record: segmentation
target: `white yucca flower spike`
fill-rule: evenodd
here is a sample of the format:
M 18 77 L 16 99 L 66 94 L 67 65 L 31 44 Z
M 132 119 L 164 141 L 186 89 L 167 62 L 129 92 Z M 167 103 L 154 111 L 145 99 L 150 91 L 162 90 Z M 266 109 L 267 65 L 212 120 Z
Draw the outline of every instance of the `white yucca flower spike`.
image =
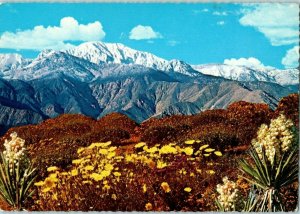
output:
M 289 150 L 294 140 L 294 136 L 292 131 L 293 123 L 291 120 L 286 118 L 282 113 L 280 116 L 275 119 L 272 119 L 270 125 L 262 124 L 258 131 L 256 139 L 252 140 L 252 144 L 261 159 L 262 159 L 262 148 L 264 148 L 266 155 L 267 159 L 269 160 L 271 164 L 274 164 L 275 155 L 278 161 L 283 153 Z
M 3 152 L 3 154 L 5 158 L 10 164 L 11 168 L 13 163 L 17 163 L 23 158 L 25 151 L 25 146 L 24 148 L 25 140 L 22 139 L 18 137 L 16 132 L 14 132 L 10 134 L 11 139 L 9 140 L 6 139 L 4 145 L 5 149 Z
M 223 185 L 219 184 L 217 186 L 217 192 L 219 193 L 218 200 L 224 209 L 224 211 L 231 211 L 236 209 L 237 204 L 239 204 L 239 191 L 238 191 L 236 183 L 232 181 L 229 181 L 228 177 L 227 176 L 222 179 L 223 183 Z

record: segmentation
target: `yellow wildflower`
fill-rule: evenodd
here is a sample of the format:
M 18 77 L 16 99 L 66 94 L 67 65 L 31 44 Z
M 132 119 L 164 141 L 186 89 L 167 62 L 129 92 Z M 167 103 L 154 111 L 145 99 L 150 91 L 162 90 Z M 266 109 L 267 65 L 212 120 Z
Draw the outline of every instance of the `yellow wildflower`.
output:
M 194 172 L 190 173 L 190 177 L 194 177 L 196 175 L 193 173 Z
M 169 145 L 166 145 L 162 147 L 159 151 L 160 154 L 176 154 L 177 153 L 177 149 Z
M 126 155 L 125 158 L 126 162 L 133 162 L 133 157 L 130 155 Z
M 47 170 L 48 172 L 55 171 L 59 170 L 59 168 L 55 166 L 50 166 L 52 167 L 48 167 Z
M 208 157 L 209 156 L 211 155 L 209 154 L 204 154 L 204 156 Z
M 207 144 L 202 146 L 198 149 L 201 150 L 202 150 L 210 146 Z
M 196 143 L 201 143 L 201 141 L 200 140 L 196 140 Z
M 106 149 L 99 149 L 98 153 L 104 155 L 108 154 L 108 150 Z
M 74 164 L 78 164 L 82 163 L 84 159 L 82 158 L 83 159 L 78 159 L 72 160 L 73 165 Z
M 215 151 L 215 149 L 209 148 L 208 148 L 203 151 L 207 152 L 211 152 Z
M 191 147 L 187 147 L 182 150 L 186 155 L 192 155 L 193 153 L 193 148 Z
M 44 185 L 44 181 L 40 181 L 33 184 L 36 186 L 43 186 Z
M 185 190 L 183 191 L 187 192 L 191 192 L 192 189 L 189 187 L 187 187 L 183 189 Z
M 117 177 L 121 176 L 121 173 L 119 172 L 114 172 L 113 174 Z
M 143 148 L 144 151 L 147 151 L 148 150 L 148 146 L 146 144 Z
M 86 148 L 82 147 L 78 149 L 77 152 L 78 154 L 85 150 L 85 149 Z
M 132 172 L 130 172 L 129 175 L 131 177 L 135 174 Z
M 73 169 L 72 171 L 71 169 L 71 175 L 74 176 L 78 175 L 78 173 L 77 169 Z
M 109 176 L 110 175 L 110 171 L 106 170 L 103 170 L 101 173 L 102 176 L 105 177 Z
M 137 144 L 133 147 L 137 148 L 140 148 L 146 145 L 146 143 L 145 142 L 141 142 Z
M 215 174 L 215 171 L 213 170 L 208 170 L 207 173 L 211 174 Z
M 87 148 L 92 149 L 96 147 L 106 148 L 107 147 L 110 145 L 111 145 L 111 141 L 109 141 L 105 143 L 93 143 Z
M 150 153 L 154 153 L 158 151 L 158 148 L 157 147 L 154 147 L 147 149 L 147 152 Z
M 95 173 L 91 173 L 93 174 L 89 176 L 96 181 L 99 181 L 103 179 L 103 176 L 101 174 Z
M 100 143 L 99 145 L 101 146 L 99 147 L 105 148 L 111 145 L 111 143 L 113 142 L 109 141 L 105 143 Z
M 158 160 L 157 163 L 157 168 L 160 169 L 161 169 L 167 166 L 167 164 L 162 161 Z
M 51 188 L 47 187 L 48 188 L 44 188 L 43 187 L 42 192 L 45 193 L 51 190 Z
M 219 151 L 215 151 L 214 154 L 218 156 L 222 156 L 222 153 Z
M 195 152 L 194 155 L 197 155 L 201 153 L 201 150 L 199 150 Z
M 150 203 L 148 203 L 145 205 L 145 209 L 148 211 L 152 210 L 153 208 L 152 204 Z
M 112 194 L 111 198 L 114 200 L 117 200 L 117 198 L 116 194 Z
M 50 188 L 50 189 L 55 186 L 56 186 L 55 183 L 56 182 L 59 180 L 56 178 L 51 178 L 47 177 L 44 182 L 44 185 L 42 185 L 46 188 Z
M 109 152 L 109 153 L 106 157 L 107 159 L 111 159 L 111 158 L 115 157 L 116 153 L 114 150 L 113 152 Z
M 51 178 L 55 178 L 53 179 L 57 178 L 57 173 L 52 173 L 47 177 Z
M 147 191 L 147 187 L 145 183 L 143 186 L 143 192 L 146 193 Z
M 110 171 L 114 169 L 113 165 L 109 163 L 107 164 L 106 164 L 104 168 L 106 169 L 104 170 Z
M 187 174 L 185 173 L 187 173 L 185 169 L 184 168 L 180 170 L 179 173 L 185 175 Z
M 161 188 L 165 191 L 163 192 L 169 193 L 171 190 L 168 183 L 166 182 L 162 182 L 161 184 Z
M 118 148 L 115 146 L 111 147 L 107 150 L 110 152 L 114 151 Z
M 195 143 L 195 140 L 189 140 L 185 141 L 185 144 L 191 145 Z
M 53 193 L 55 194 L 52 194 L 52 199 L 54 200 L 58 200 L 57 193 Z
M 89 165 L 85 167 L 85 170 L 89 171 L 90 170 L 94 170 L 94 166 Z
M 104 185 L 102 189 L 105 190 L 109 190 L 111 187 L 108 185 Z

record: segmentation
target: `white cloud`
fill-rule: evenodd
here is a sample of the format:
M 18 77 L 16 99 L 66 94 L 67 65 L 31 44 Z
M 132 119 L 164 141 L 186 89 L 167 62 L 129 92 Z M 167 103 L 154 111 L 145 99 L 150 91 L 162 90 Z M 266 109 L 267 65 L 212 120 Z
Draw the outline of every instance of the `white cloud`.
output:
M 295 44 L 299 42 L 299 8 L 298 4 L 293 4 L 267 3 L 269 4 L 264 3 L 260 4 L 250 4 L 245 5 L 245 8 L 241 11 L 243 15 L 239 21 L 242 25 L 246 26 L 250 26 L 255 28 L 262 33 L 268 38 L 273 46 L 287 45 L 291 44 Z
M 179 44 L 180 44 L 180 42 L 175 40 L 169 40 L 167 43 L 168 45 L 173 47 Z
M 297 68 L 299 65 L 299 46 L 296 46 L 286 52 L 286 54 L 283 58 L 282 60 L 282 64 L 286 67 L 284 68 Z
M 84 25 L 85 24 L 79 24 L 75 18 L 71 17 L 65 17 L 60 20 L 60 26 L 51 26 L 45 27 L 41 25 L 36 26 L 32 29 L 21 31 L 17 31 L 16 33 L 10 32 L 4 32 L 0 37 L 0 48 L 17 49 L 29 49 L 33 50 L 52 49 L 63 49 L 72 46 L 72 45 L 66 41 L 89 41 L 102 40 L 105 35 L 103 28 L 100 22 L 98 21 Z
M 226 16 L 229 14 L 225 11 L 222 12 L 216 11 L 212 13 L 212 15 L 219 16 Z
M 130 32 L 129 35 L 129 39 L 136 40 L 142 40 L 155 39 L 162 38 L 162 36 L 159 32 L 155 32 L 152 28 L 151 26 L 136 25 Z
M 220 21 L 216 23 L 218 24 L 216 25 L 221 25 L 221 26 L 225 24 L 225 21 Z
M 224 60 L 224 64 L 230 65 L 241 66 L 245 66 L 251 68 L 263 69 L 268 68 L 273 68 L 269 66 L 266 66 L 259 60 L 253 57 L 249 57 L 251 58 L 244 58 L 234 59 L 236 58 L 226 59 Z

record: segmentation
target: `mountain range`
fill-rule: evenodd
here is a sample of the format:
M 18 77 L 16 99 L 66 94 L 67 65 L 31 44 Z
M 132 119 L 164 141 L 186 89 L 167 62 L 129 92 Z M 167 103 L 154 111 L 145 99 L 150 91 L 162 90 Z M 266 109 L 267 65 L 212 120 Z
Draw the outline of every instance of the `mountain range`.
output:
M 267 103 L 271 108 L 275 108 L 279 100 L 283 97 L 298 90 L 299 80 L 298 81 L 299 71 L 295 69 L 281 70 L 273 68 L 253 68 L 220 64 L 191 65 L 179 60 L 166 60 L 149 53 L 135 50 L 118 43 L 88 42 L 70 49 L 61 51 L 49 50 L 44 50 L 34 59 L 26 59 L 18 54 L 0 54 L 0 123 L 3 129 L 13 126 L 38 123 L 45 119 L 54 117 L 66 113 L 80 113 L 94 118 L 98 118 L 112 112 L 119 112 L 125 114 L 136 121 L 141 122 L 151 117 L 159 117 L 175 114 L 194 114 L 206 109 L 221 108 L 226 108 L 230 103 L 241 100 L 259 103 Z

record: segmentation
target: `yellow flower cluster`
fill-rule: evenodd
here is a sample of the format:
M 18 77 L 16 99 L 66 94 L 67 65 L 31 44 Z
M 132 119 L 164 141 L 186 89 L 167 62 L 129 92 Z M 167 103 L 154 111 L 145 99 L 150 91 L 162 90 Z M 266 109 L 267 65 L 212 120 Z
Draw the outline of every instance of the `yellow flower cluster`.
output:
M 272 120 L 269 126 L 262 124 L 257 133 L 257 138 L 252 140 L 252 144 L 257 152 L 260 158 L 262 158 L 262 148 L 264 148 L 268 160 L 273 165 L 275 156 L 279 160 L 283 153 L 289 150 L 294 140 L 294 137 L 291 129 L 294 123 L 283 115 L 281 115 L 277 118 Z
M 227 177 L 224 177 L 223 180 L 224 185 L 218 184 L 217 187 L 217 192 L 219 193 L 218 200 L 219 202 L 223 207 L 225 211 L 233 211 L 235 210 L 239 200 L 239 191 L 238 191 L 236 183 L 229 181 Z
M 157 145 L 149 147 L 142 141 L 124 152 L 117 147 L 111 145 L 111 142 L 99 143 L 93 143 L 87 147 L 82 147 L 77 150 L 78 158 L 72 161 L 72 166 L 67 171 L 63 171 L 57 167 L 51 166 L 46 170 L 51 174 L 43 180 L 34 184 L 38 187 L 40 198 L 62 201 L 60 203 L 69 203 L 70 198 L 66 195 L 60 196 L 65 184 L 71 184 L 77 181 L 76 185 L 82 185 L 89 188 L 97 188 L 113 200 L 117 200 L 118 197 L 115 191 L 120 183 L 126 183 L 126 186 L 134 184 L 145 194 L 150 194 L 153 190 L 152 186 L 148 183 L 144 181 L 136 185 L 136 181 L 137 175 L 134 170 L 136 167 L 142 170 L 159 170 L 163 171 L 167 168 L 176 166 L 175 157 L 177 157 L 192 163 L 190 166 L 196 166 L 193 170 L 184 166 L 176 168 L 176 173 L 181 177 L 189 176 L 194 178 L 203 172 L 197 168 L 195 162 L 200 162 L 203 154 L 214 154 L 221 157 L 222 153 L 206 145 L 194 145 L 202 142 L 194 140 L 185 141 L 182 146 L 172 143 L 165 145 Z M 171 193 L 171 188 L 166 181 L 161 183 L 160 190 L 166 193 Z M 212 170 L 202 170 L 212 176 L 215 172 Z M 187 187 L 183 190 L 188 193 L 192 191 L 192 187 Z M 152 210 L 152 204 L 146 204 L 145 209 Z M 194 147 L 199 148 L 198 150 Z

